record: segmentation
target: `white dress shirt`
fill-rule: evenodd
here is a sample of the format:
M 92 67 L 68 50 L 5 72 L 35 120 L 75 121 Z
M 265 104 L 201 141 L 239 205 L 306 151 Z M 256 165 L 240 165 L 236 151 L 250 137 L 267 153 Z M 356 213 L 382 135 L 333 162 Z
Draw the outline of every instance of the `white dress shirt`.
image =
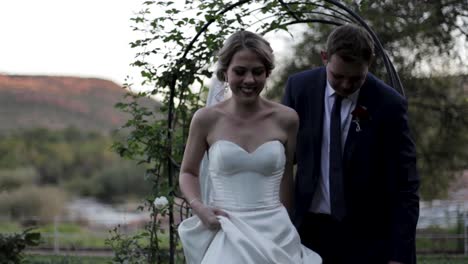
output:
M 329 163 L 330 141 L 330 120 L 332 109 L 335 99 L 335 91 L 328 82 L 325 89 L 324 104 L 323 132 L 321 150 L 321 173 L 315 193 L 310 207 L 310 211 L 316 213 L 330 214 L 331 210 L 330 201 L 329 176 Z M 351 114 L 352 110 L 356 107 L 359 94 L 359 89 L 356 92 L 347 97 L 343 98 L 341 108 L 342 147 L 343 152 L 352 117 Z

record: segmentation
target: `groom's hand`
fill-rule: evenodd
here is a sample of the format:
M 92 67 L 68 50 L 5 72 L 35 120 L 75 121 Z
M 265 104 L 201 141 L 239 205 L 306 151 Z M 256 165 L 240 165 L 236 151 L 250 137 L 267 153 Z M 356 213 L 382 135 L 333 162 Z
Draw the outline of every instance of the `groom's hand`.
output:
M 218 208 L 212 207 L 207 206 L 202 203 L 198 201 L 196 203 L 192 204 L 192 210 L 193 208 L 195 214 L 199 217 L 202 222 L 207 228 L 212 230 L 216 230 L 220 228 L 220 223 L 217 216 L 223 216 L 228 217 L 227 213 Z

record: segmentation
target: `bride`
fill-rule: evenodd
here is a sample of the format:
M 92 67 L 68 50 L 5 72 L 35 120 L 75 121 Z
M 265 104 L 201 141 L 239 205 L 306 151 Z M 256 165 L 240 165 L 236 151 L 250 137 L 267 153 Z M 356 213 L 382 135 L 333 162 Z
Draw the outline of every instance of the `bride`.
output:
M 299 236 L 288 215 L 292 204 L 293 180 L 293 156 L 299 122 L 298 117 L 294 110 L 261 97 L 260 93 L 263 89 L 267 79 L 274 67 L 273 52 L 268 42 L 258 35 L 247 31 L 238 31 L 228 38 L 218 55 L 219 61 L 216 75 L 219 80 L 228 84 L 233 95 L 228 99 L 215 105 L 198 110 L 193 117 L 179 177 L 180 188 L 192 208 L 194 216 L 182 222 L 178 229 L 187 262 L 191 264 L 240 263 L 278 263 L 285 264 L 308 263 L 321 263 L 321 258 L 313 251 L 301 245 Z M 207 151 L 209 176 L 211 183 L 212 193 L 209 201 L 202 201 L 199 178 L 200 162 Z

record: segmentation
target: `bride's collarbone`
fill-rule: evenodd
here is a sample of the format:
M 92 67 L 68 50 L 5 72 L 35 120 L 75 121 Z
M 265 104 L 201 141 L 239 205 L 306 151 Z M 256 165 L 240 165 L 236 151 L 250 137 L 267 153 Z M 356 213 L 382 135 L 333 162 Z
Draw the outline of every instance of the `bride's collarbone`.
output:
M 225 109 L 221 112 L 224 117 L 231 120 L 244 121 L 258 122 L 260 120 L 265 120 L 269 119 L 274 118 L 274 113 L 276 112 L 274 109 L 270 108 L 265 108 L 260 110 L 254 111 L 236 111 Z
M 219 126 L 219 131 L 223 134 L 232 134 L 232 133 L 240 135 L 244 135 L 248 138 L 255 137 L 260 133 L 264 133 L 268 131 L 272 132 L 280 129 L 275 123 L 268 120 L 256 120 L 234 120 L 226 122 Z
M 215 142 L 220 140 L 223 141 L 229 141 L 234 143 L 238 145 L 247 150 L 255 149 L 260 145 L 266 142 L 273 141 L 278 141 L 282 142 L 285 140 L 282 132 L 274 128 L 267 126 L 247 126 L 245 127 L 227 126 L 216 131 L 209 137 L 213 140 L 208 140 Z
M 272 124 L 276 122 L 270 113 L 255 113 L 257 114 L 247 115 L 227 115 L 224 121 L 230 124 L 238 126 L 257 126 L 265 124 Z
M 244 119 L 238 118 L 240 119 L 227 119 L 222 122 L 218 123 L 215 130 L 217 133 L 215 134 L 228 135 L 235 135 L 235 137 L 247 138 L 248 139 L 257 138 L 261 133 L 262 135 L 269 134 L 282 134 L 281 127 L 273 120 L 269 119 L 253 118 L 248 118 Z

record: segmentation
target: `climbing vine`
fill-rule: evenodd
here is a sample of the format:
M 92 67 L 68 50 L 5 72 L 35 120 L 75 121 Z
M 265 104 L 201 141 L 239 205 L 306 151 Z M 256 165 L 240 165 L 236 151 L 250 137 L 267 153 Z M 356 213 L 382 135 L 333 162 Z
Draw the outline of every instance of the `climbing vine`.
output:
M 143 36 L 130 44 L 136 53 L 135 61 L 131 65 L 139 69 L 141 81 L 137 84 L 126 82 L 125 87 L 131 90 L 137 86 L 151 87 L 150 91 L 127 95 L 134 100 L 119 103 L 116 107 L 131 114 L 131 119 L 122 127 L 130 131 L 124 140 L 115 143 L 114 148 L 122 157 L 138 160 L 147 170 L 146 180 L 153 185 L 153 190 L 140 209 L 151 211 L 152 219 L 143 233 L 132 238 L 125 238 L 114 229 L 113 245 L 121 245 L 120 241 L 125 241 L 134 248 L 150 263 L 160 263 L 166 259 L 173 264 L 181 251 L 177 241 L 176 224 L 189 212 L 179 194 L 177 186 L 178 168 L 181 161 L 190 120 L 194 112 L 204 105 L 204 99 L 207 91 L 206 84 L 212 76 L 216 55 L 224 40 L 235 31 L 245 29 L 262 34 L 282 30 L 287 32 L 290 25 L 301 23 L 325 23 L 335 25 L 346 23 L 358 23 L 360 18 L 350 11 L 343 10 L 344 6 L 336 1 L 312 1 L 252 0 L 229 1 L 217 0 L 205 1 L 188 0 L 184 1 L 145 1 L 140 12 L 132 20 L 132 29 Z M 155 197 L 165 196 L 169 201 L 163 215 L 169 218 L 169 243 L 167 251 L 161 244 L 161 212 L 154 204 Z M 162 104 L 156 110 L 143 107 L 138 104 L 138 99 L 147 96 L 155 96 Z M 114 260 L 121 263 L 126 256 L 119 253 L 120 259 Z M 137 242 L 146 239 L 147 246 L 142 246 Z M 115 246 L 114 250 L 122 251 L 122 247 Z

